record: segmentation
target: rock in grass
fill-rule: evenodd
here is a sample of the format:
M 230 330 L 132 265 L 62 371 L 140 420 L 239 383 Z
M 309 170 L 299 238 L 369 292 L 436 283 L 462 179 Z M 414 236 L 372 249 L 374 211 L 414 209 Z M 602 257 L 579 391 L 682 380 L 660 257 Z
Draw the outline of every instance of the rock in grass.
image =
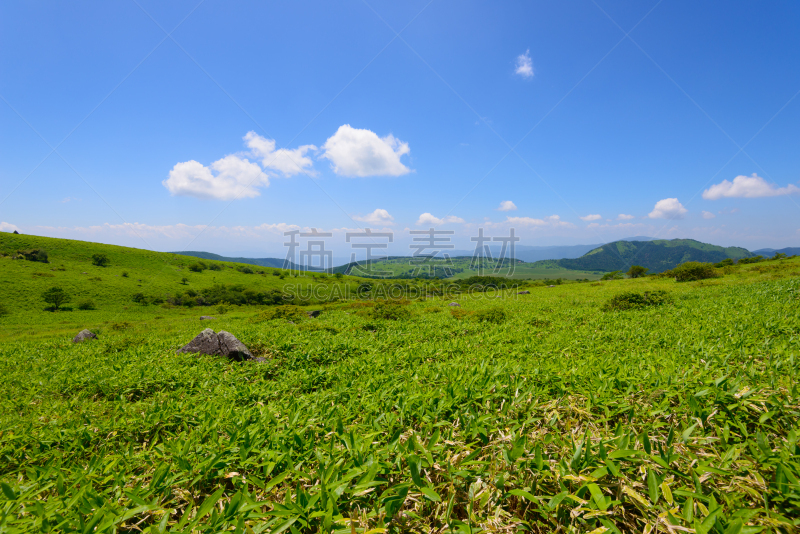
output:
M 449 306 L 461 307 L 460 306 L 460 304 L 456 302 L 452 302 L 448 304 L 450 305 Z
M 309 317 L 314 318 L 318 317 L 323 312 L 320 310 L 315 310 L 311 311 L 308 311 L 306 312 Z
M 73 343 L 78 343 L 87 340 L 97 339 L 97 335 L 87 329 L 84 329 L 76 335 L 73 339 Z
M 212 316 L 200 316 L 200 320 L 212 320 L 216 318 Z
M 524 291 L 521 291 L 516 294 L 520 295 L 525 295 L 530 294 L 530 291 L 526 291 L 528 290 Z
M 252 355 L 246 346 L 242 343 L 234 336 L 228 332 L 224 331 L 216 333 L 211 329 L 205 329 L 188 344 L 178 350 L 178 352 L 189 353 L 198 353 L 210 355 L 218 355 L 239 361 L 252 359 Z
M 185 346 L 178 350 L 178 352 L 191 353 L 200 353 L 204 354 L 215 355 L 219 353 L 219 340 L 217 335 L 212 329 L 208 328 L 204 330 Z
M 220 354 L 227 357 L 238 361 L 249 360 L 253 358 L 253 356 L 245 345 L 234 336 L 228 332 L 224 331 L 220 331 L 217 335 L 219 340 Z

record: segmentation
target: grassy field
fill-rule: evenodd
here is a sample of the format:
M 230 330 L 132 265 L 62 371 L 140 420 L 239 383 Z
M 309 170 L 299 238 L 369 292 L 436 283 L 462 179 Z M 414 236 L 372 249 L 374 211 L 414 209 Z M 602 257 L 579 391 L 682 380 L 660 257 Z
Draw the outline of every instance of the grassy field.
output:
M 328 304 L 319 318 L 258 320 L 259 306 L 242 306 L 212 321 L 199 323 L 197 309 L 144 306 L 124 311 L 128 298 L 94 313 L 124 317 L 124 328 L 101 327 L 99 340 L 72 345 L 77 312 L 14 311 L 0 320 L 3 329 L 19 329 L 0 343 L 0 531 L 5 532 L 420 532 L 686 532 L 709 533 L 797 532 L 800 525 L 799 365 L 800 260 L 792 259 L 729 267 L 722 278 L 680 284 L 662 277 L 530 288 L 530 294 L 507 293 L 457 297 L 460 307 L 448 306 L 452 299 L 430 298 L 392 305 L 392 313 L 363 300 Z M 174 352 L 206 327 L 232 332 L 267 363 L 238 363 L 215 357 Z M 621 293 L 666 291 L 666 304 L 627 311 L 608 311 L 604 305 Z M 153 287 L 173 288 L 183 275 L 174 264 L 153 265 Z M 62 260 L 52 251 L 50 265 L 0 258 L 4 277 L 8 267 L 45 271 Z M 247 280 L 272 281 L 272 275 L 243 275 Z M 14 294 L 11 306 L 24 306 L 27 297 Z M 70 278 L 82 282 L 85 262 Z

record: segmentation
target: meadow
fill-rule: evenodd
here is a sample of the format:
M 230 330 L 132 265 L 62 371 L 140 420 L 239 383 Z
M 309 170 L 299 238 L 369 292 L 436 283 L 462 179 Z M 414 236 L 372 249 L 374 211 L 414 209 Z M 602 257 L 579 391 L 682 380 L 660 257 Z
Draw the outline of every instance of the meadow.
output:
M 131 305 L 129 297 L 99 296 L 97 311 L 48 312 L 32 299 L 41 277 L 15 278 L 19 293 L 5 294 L 11 314 L 0 318 L 0 326 L 17 331 L 0 342 L 0 532 L 457 532 L 683 532 L 714 533 L 797 532 L 800 527 L 799 349 L 800 258 L 721 268 L 719 278 L 683 283 L 661 277 L 530 287 L 528 294 L 506 291 L 381 302 L 355 298 L 318 306 L 322 315 L 268 318 L 270 306 L 243 305 L 201 323 L 202 308 Z M 213 356 L 175 353 L 205 327 L 232 332 L 266 363 L 236 362 Z M 184 271 L 152 252 L 166 279 L 154 274 L 153 286 L 173 291 Z M 662 294 L 659 303 L 621 311 L 608 308 L 616 296 Z M 61 261 L 50 249 L 51 265 L 0 258 L 2 270 L 51 268 Z M 98 340 L 72 344 L 77 324 L 101 330 Z M 278 277 L 227 270 L 230 276 L 272 284 Z

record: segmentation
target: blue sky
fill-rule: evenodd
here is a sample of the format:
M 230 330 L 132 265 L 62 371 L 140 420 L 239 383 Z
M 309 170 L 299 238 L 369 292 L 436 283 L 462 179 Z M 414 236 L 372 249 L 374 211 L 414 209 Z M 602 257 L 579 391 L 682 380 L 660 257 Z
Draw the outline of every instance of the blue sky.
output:
M 315 228 L 332 233 L 329 247 L 346 256 L 345 232 L 368 228 L 394 231 L 393 251 L 407 251 L 410 229 L 452 229 L 457 247 L 467 248 L 481 226 L 490 235 L 504 235 L 513 227 L 524 245 L 598 243 L 635 235 L 688 238 L 749 248 L 797 246 L 800 241 L 800 31 L 800 4 L 793 2 L 586 1 L 485 3 L 447 1 L 244 2 L 140 0 L 73 4 L 46 2 L 5 3 L 0 10 L 0 230 L 105 242 L 161 250 L 205 250 L 223 254 L 282 255 L 285 230 Z

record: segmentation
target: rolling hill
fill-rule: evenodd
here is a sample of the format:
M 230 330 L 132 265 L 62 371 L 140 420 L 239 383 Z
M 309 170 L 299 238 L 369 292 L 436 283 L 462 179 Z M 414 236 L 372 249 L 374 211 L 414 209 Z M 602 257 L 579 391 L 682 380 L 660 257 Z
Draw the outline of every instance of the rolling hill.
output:
M 637 241 L 619 241 L 603 245 L 575 259 L 562 259 L 555 262 L 561 267 L 572 270 L 607 272 L 619 270 L 626 270 L 632 265 L 640 265 L 646 267 L 653 273 L 663 272 L 687 261 L 718 262 L 726 258 L 738 259 L 753 256 L 748 250 L 738 247 L 722 247 L 688 239 Z

